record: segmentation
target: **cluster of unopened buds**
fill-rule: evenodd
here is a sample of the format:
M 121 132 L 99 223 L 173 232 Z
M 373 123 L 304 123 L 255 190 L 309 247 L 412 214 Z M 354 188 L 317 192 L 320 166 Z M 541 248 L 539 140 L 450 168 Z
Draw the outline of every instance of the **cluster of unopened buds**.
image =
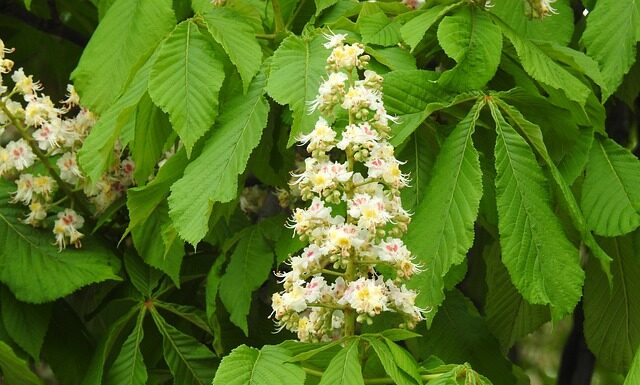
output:
M 327 62 L 328 77 L 320 86 L 318 96 L 309 104 L 312 110 L 319 110 L 322 115 L 311 132 L 298 138 L 310 155 L 305 161 L 303 169 L 293 175 L 291 185 L 309 205 L 305 208 L 295 208 L 289 224 L 297 236 L 308 243 L 300 254 L 289 259 L 290 269 L 277 274 L 285 290 L 272 296 L 272 306 L 278 326 L 296 333 L 301 341 L 327 341 L 354 334 L 357 324 L 372 323 L 374 317 L 384 312 L 393 312 L 400 316 L 399 326 L 413 328 L 423 317 L 423 310 L 415 305 L 416 292 L 406 288 L 403 282 L 419 271 L 410 252 L 400 238 L 406 231 L 411 216 L 401 206 L 400 190 L 407 185 L 408 179 L 400 170 L 401 162 L 395 158 L 393 146 L 388 142 L 392 117 L 388 115 L 382 101 L 382 76 L 366 69 L 369 59 L 360 43 L 345 44 L 346 34 L 329 34 L 325 47 L 332 50 Z M 348 118 L 348 123 L 339 125 L 340 118 Z
M 120 160 L 120 149 L 114 149 L 118 161 L 97 181 L 90 183 L 83 175 L 78 165 L 76 154 L 96 120 L 95 115 L 79 105 L 79 97 L 72 85 L 67 86 L 68 98 L 62 101 L 60 107 L 56 107 L 49 97 L 39 92 L 44 88 L 21 68 L 13 71 L 13 62 L 3 56 L 12 51 L 5 48 L 4 43 L 0 39 L 0 137 L 10 126 L 14 132 L 7 132 L 8 136 L 21 138 L 7 142 L 5 147 L 0 146 L 0 176 L 15 181 L 17 188 L 11 201 L 27 206 L 30 211 L 22 221 L 35 227 L 46 227 L 50 211 L 57 210 L 53 225 L 56 245 L 62 250 L 69 244 L 80 248 L 83 235 L 79 230 L 84 226 L 84 218 L 71 208 L 63 208 L 58 205 L 71 198 L 69 195 L 82 190 L 88 202 L 93 203 L 93 215 L 103 211 L 124 193 L 125 189 L 133 182 L 134 163 L 129 159 Z M 15 85 L 10 89 L 5 84 L 5 73 Z M 54 201 L 57 192 L 64 192 L 62 199 Z M 72 111 L 77 111 L 73 117 L 66 116 Z M 46 163 L 43 168 L 38 166 L 38 162 Z

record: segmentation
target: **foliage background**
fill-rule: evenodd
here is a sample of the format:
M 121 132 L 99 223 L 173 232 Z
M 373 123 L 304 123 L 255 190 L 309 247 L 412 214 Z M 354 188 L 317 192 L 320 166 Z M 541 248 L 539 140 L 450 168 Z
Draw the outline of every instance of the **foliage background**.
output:
M 273 333 L 268 297 L 278 288 L 271 271 L 300 247 L 283 227 L 286 216 L 272 200 L 258 213 L 247 217 L 237 206 L 243 186 L 285 187 L 297 153 L 291 139 L 311 126 L 316 117 L 306 114 L 304 101 L 313 98 L 324 71 L 323 39 L 316 27 L 330 27 L 368 44 L 375 69 L 385 76 L 385 104 L 400 120 L 393 140 L 414 184 L 403 199 L 416 216 L 406 241 L 429 269 L 413 283 L 421 290 L 421 305 L 434 308 L 418 331 L 424 336 L 404 344 L 420 363 L 434 355 L 448 363 L 469 363 L 496 384 L 527 383 L 520 366 L 545 366 L 527 355 L 539 342 L 522 338 L 552 319 L 555 336 L 573 318 L 557 383 L 588 384 L 595 361 L 602 383 L 617 383 L 636 384 L 640 358 L 632 360 L 640 342 L 639 270 L 640 168 L 638 161 L 637 115 L 640 68 L 636 59 L 640 28 L 640 3 L 633 0 L 556 1 L 557 14 L 538 21 L 527 17 L 523 0 L 496 0 L 488 12 L 472 1 L 428 1 L 425 8 L 414 11 L 397 2 L 360 3 L 346 0 L 287 1 L 229 0 L 225 8 L 213 8 L 207 0 L 7 1 L 0 5 L 0 35 L 8 47 L 18 48 L 12 59 L 42 81 L 53 100 L 61 99 L 70 76 L 84 102 L 101 117 L 79 156 L 87 177 L 96 178 L 106 169 L 114 142 L 120 138 L 138 165 L 137 187 L 96 222 L 100 226 L 82 250 L 57 253 L 44 233 L 23 229 L 14 219 L 21 213 L 8 202 L 13 183 L 0 184 L 0 282 L 0 365 L 6 384 L 40 384 L 29 366 L 65 385 L 144 383 L 211 383 L 221 358 L 243 343 L 260 348 L 292 337 Z M 148 183 L 164 149 L 179 137 L 185 147 Z

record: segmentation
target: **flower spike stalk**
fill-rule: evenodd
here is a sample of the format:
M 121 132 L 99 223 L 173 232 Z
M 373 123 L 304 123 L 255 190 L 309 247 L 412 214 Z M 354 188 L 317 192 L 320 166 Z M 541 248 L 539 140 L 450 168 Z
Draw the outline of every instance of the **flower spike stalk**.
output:
M 272 296 L 272 307 L 279 329 L 286 329 L 296 333 L 301 341 L 328 341 L 355 334 L 358 324 L 372 323 L 374 317 L 384 312 L 394 312 L 400 317 L 399 326 L 413 328 L 423 317 L 423 310 L 415 306 L 416 292 L 406 288 L 403 282 L 419 271 L 411 254 L 400 238 L 406 232 L 410 219 L 410 214 L 401 207 L 400 190 L 408 184 L 408 177 L 400 171 L 401 162 L 394 157 L 394 148 L 388 141 L 390 134 L 389 123 L 395 120 L 387 112 L 382 101 L 382 77 L 366 68 L 370 59 L 361 43 L 345 44 L 346 34 L 327 34 L 325 48 L 332 50 L 327 60 L 327 78 L 320 84 L 318 95 L 309 104 L 311 110 L 319 110 L 322 115 L 311 132 L 298 138 L 309 154 L 303 171 L 292 174 L 292 188 L 298 190 L 302 199 L 309 202 L 308 207 L 295 209 L 289 224 L 297 236 L 308 243 L 300 254 L 289 259 L 290 270 L 277 274 L 285 290 Z

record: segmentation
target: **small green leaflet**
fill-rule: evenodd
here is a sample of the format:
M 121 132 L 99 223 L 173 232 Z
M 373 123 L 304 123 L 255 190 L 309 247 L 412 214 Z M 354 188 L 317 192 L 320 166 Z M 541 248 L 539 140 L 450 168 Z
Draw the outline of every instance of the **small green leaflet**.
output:
M 559 318 L 573 310 L 580 298 L 584 272 L 580 267 L 578 251 L 566 237 L 559 220 L 552 210 L 546 179 L 529 145 L 504 119 L 497 107 L 491 102 L 491 112 L 496 124 L 497 137 L 495 146 L 496 188 L 502 258 L 516 287 L 531 304 L 551 304 L 554 318 Z
M 319 385 L 364 385 L 364 380 L 362 376 L 362 371 L 359 359 L 359 340 L 355 339 L 346 343 L 343 349 L 338 352 L 331 360 L 320 380 Z
M 586 175 L 582 189 L 581 206 L 584 212 L 588 225 L 597 234 L 610 237 L 626 234 L 637 228 L 640 224 L 640 162 L 635 156 L 611 139 L 596 138 L 592 147 L 586 169 Z
M 440 75 L 438 82 L 445 87 L 460 91 L 464 91 L 481 88 L 494 77 L 500 61 L 502 46 L 502 34 L 499 27 L 494 24 L 486 12 L 475 7 L 463 7 L 456 11 L 453 15 L 445 17 L 440 24 L 437 33 L 438 40 L 447 55 L 456 61 L 458 65 Z
M 163 352 L 165 361 L 173 376 L 175 384 L 206 385 L 210 385 L 216 370 L 216 361 L 212 352 L 204 345 L 200 343 L 193 337 L 182 332 L 166 322 L 162 316 L 152 307 L 151 312 L 154 321 L 159 331 L 163 338 Z
M 413 52 L 428 30 L 437 22 L 448 13 L 464 4 L 463 2 L 459 2 L 450 5 L 438 4 L 425 10 L 425 11 L 409 21 L 401 27 L 400 31 L 403 39 L 411 48 L 412 52 Z
M 245 335 L 248 335 L 248 327 L 246 318 L 249 313 L 253 291 L 259 288 L 269 276 L 274 259 L 274 253 L 264 237 L 259 226 L 255 225 L 247 230 L 244 235 L 238 242 L 225 272 L 220 281 L 219 294 L 223 303 L 230 313 L 230 320 L 244 331 Z
M 184 171 L 184 176 L 171 186 L 171 194 L 168 199 L 171 218 L 181 238 L 194 245 L 204 238 L 208 231 L 208 224 L 214 202 L 228 202 L 237 197 L 238 176 L 243 173 L 251 153 L 259 143 L 264 127 L 266 126 L 269 106 L 264 96 L 265 74 L 261 72 L 253 81 L 246 95 L 236 92 L 222 107 L 223 112 L 220 116 L 211 136 L 204 145 L 202 153 L 189 164 Z
M 303 385 L 305 381 L 305 372 L 297 365 L 287 362 L 291 357 L 290 353 L 284 348 L 277 346 L 264 346 L 259 350 L 245 345 L 241 345 L 233 350 L 230 354 L 223 359 L 213 381 L 213 385 Z
M 417 262 L 429 268 L 413 277 L 409 284 L 413 288 L 420 288 L 417 300 L 418 307 L 438 308 L 444 298 L 444 277 L 451 267 L 462 262 L 473 242 L 474 234 L 474 223 L 478 214 L 479 203 L 482 195 L 482 177 L 478 155 L 473 145 L 471 137 L 484 102 L 482 98 L 455 128 L 443 144 L 432 171 L 432 177 L 427 188 L 424 198 L 417 208 L 405 242 L 416 257 Z M 426 315 L 431 321 L 436 312 L 432 311 Z M 424 242 L 425 238 L 431 241 Z
M 140 345 L 144 336 L 143 323 L 146 312 L 146 308 L 141 306 L 134 328 L 123 344 L 117 357 L 108 372 L 105 381 L 105 385 L 145 385 L 147 381 L 147 369 L 144 363 L 141 350 Z
M 189 156 L 195 143 L 210 129 L 216 118 L 218 102 L 218 93 L 225 77 L 223 65 L 210 42 L 199 30 L 197 25 L 190 19 L 179 24 L 162 44 L 159 50 L 158 57 L 151 71 L 149 82 L 149 93 L 155 104 L 168 114 L 173 127 L 182 140 Z
M 398 44 L 400 40 L 400 24 L 391 20 L 382 12 L 378 12 L 361 16 L 358 20 L 359 29 L 362 35 L 362 42 L 365 44 L 373 44 L 388 47 Z
M 319 115 L 317 111 L 308 115 L 307 102 L 315 98 L 322 78 L 325 74 L 325 64 L 330 51 L 324 48 L 325 38 L 320 34 L 316 35 L 299 37 L 292 35 L 283 40 L 280 46 L 274 53 L 267 88 L 269 95 L 281 105 L 288 104 L 293 113 L 293 122 L 289 139 L 288 146 L 294 144 L 298 135 L 312 130 Z
M 89 106 L 94 112 L 103 113 L 109 108 L 124 89 L 133 74 L 153 51 L 162 38 L 174 27 L 176 22 L 171 0 L 117 0 L 109 9 L 106 15 L 101 21 L 84 51 L 79 63 L 71 76 L 78 91 L 81 96 L 83 105 Z
M 634 385 L 640 383 L 640 349 L 638 349 L 633 360 L 631 368 L 628 373 L 623 385 Z

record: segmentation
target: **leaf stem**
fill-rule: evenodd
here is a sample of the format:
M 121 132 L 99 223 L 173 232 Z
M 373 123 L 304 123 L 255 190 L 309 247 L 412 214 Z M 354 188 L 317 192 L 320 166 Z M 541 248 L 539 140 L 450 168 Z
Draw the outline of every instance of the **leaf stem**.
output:
M 287 31 L 286 30 L 286 28 L 283 17 L 280 2 L 279 0 L 271 0 L 273 11 L 274 12 L 275 30 L 276 35 L 281 32 Z
M 66 183 L 61 178 L 49 161 L 46 155 L 40 149 L 35 140 L 20 120 L 15 117 L 7 107 L 5 103 L 6 99 L 4 99 L 0 102 L 0 106 L 6 115 L 11 121 L 17 129 L 21 136 L 28 144 L 34 153 L 42 163 L 45 168 L 50 175 L 57 183 L 59 187 L 73 202 L 78 204 L 84 214 L 91 217 L 91 211 L 84 201 L 78 199 Z

